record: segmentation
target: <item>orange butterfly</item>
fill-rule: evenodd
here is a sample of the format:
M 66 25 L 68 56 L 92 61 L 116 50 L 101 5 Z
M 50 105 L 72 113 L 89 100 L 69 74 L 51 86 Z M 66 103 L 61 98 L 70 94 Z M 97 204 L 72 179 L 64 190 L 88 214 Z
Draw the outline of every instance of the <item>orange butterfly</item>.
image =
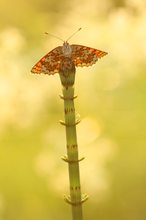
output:
M 90 66 L 96 63 L 97 60 L 102 57 L 108 54 L 106 52 L 92 48 L 86 46 L 78 45 L 72 44 L 74 45 L 68 45 L 70 44 L 66 41 L 64 41 L 63 46 L 59 46 L 54 49 L 48 53 L 35 64 L 31 71 L 33 73 L 39 74 L 42 73 L 52 75 L 60 72 L 61 65 L 64 61 L 65 59 L 69 58 L 72 63 L 77 67 Z M 71 36 L 72 37 L 76 32 Z M 78 32 L 80 30 L 79 28 Z

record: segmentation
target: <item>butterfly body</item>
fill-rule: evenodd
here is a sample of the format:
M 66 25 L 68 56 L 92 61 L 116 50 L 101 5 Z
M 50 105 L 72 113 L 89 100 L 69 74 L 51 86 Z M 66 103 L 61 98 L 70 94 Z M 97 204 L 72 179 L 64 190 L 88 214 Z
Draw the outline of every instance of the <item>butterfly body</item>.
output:
M 106 55 L 108 53 L 103 51 L 88 47 L 80 45 L 74 45 L 76 44 L 71 45 L 66 41 L 64 41 L 63 46 L 59 46 L 54 49 L 44 56 L 40 61 L 35 64 L 31 71 L 33 73 L 39 74 L 42 73 L 52 75 L 56 73 L 59 73 L 66 70 L 68 71 L 70 67 L 71 68 L 87 66 L 91 66 L 91 65 L 95 64 L 98 59 Z

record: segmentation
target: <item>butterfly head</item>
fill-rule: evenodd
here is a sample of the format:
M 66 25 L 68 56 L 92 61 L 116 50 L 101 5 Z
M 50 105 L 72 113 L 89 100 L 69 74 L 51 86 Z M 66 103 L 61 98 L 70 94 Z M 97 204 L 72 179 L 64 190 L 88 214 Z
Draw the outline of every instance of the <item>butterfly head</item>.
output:
M 72 50 L 71 47 L 67 41 L 64 41 L 62 49 L 63 55 L 66 57 L 70 57 L 71 55 Z

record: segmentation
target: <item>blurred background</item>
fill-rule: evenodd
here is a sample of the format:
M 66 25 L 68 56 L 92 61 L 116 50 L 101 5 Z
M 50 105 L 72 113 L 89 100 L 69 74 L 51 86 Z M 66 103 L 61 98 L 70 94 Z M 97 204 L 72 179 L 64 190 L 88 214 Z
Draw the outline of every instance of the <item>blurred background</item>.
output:
M 59 96 L 61 92 L 61 86 L 58 74 L 52 76 L 30 74 L 31 67 L 43 56 L 54 48 L 63 44 L 58 39 L 44 35 L 45 30 L 65 40 L 78 28 L 83 27 L 68 43 L 79 44 L 107 51 L 108 55 L 91 67 L 77 68 L 75 89 L 78 97 L 75 101 L 76 110 L 81 116 L 82 121 L 77 128 L 80 156 L 85 156 L 86 160 L 80 163 L 81 173 L 82 191 L 89 194 L 90 198 L 84 205 L 84 220 L 96 219 L 101 220 L 146 220 L 146 106 L 146 2 L 142 0 L 74 0 L 70 1 L 64 0 L 30 0 L 22 1 L 15 0 L 11 1 L 0 1 L 0 123 L 0 220 L 54 220 L 71 219 L 71 209 L 63 200 L 63 195 L 68 193 L 68 174 L 67 165 L 61 161 L 60 157 L 66 153 L 65 132 L 64 127 L 59 125 L 58 121 L 63 118 L 63 103 Z

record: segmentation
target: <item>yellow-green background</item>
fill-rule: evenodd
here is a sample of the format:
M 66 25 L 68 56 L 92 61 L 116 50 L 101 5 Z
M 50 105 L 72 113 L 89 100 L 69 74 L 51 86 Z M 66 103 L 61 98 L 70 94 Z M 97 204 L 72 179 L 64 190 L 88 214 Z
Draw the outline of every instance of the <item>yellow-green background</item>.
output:
M 66 153 L 65 144 L 65 129 L 59 125 L 58 120 L 63 118 L 63 103 L 59 96 L 61 92 L 61 87 L 58 74 L 51 76 L 30 74 L 30 69 L 40 58 L 52 49 L 62 44 L 62 42 L 50 36 L 45 36 L 43 32 L 47 31 L 65 40 L 81 26 L 83 30 L 70 39 L 69 43 L 85 45 L 106 51 L 110 54 L 91 67 L 77 69 L 75 90 L 78 97 L 75 102 L 77 111 L 81 115 L 82 121 L 77 127 L 80 156 L 86 156 L 86 160 L 81 163 L 81 173 L 82 191 L 90 194 L 90 200 L 84 204 L 84 220 L 146 220 L 146 214 L 146 4 L 145 0 L 74 0 L 70 1 L 48 0 L 4 1 L 0 0 L 0 7 L 0 220 L 67 220 L 71 219 L 70 207 L 63 200 L 63 195 L 68 193 L 68 180 L 67 165 L 61 161 L 60 157 Z

